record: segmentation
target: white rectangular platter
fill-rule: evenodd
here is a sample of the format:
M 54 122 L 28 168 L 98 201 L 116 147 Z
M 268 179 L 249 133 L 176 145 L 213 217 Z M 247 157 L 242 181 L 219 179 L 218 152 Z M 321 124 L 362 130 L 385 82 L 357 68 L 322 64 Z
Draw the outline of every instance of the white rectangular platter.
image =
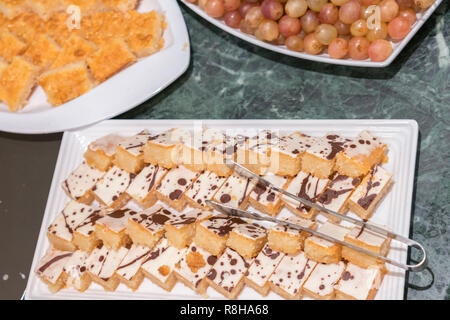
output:
M 5 104 L 0 102 L 0 131 L 19 133 L 36 134 L 58 132 L 89 125 L 93 123 L 112 118 L 131 109 L 152 97 L 164 89 L 186 71 L 190 60 L 190 53 L 189 38 L 182 14 L 176 0 L 141 0 L 137 12 L 148 12 L 154 10 L 164 14 L 167 26 L 163 34 L 164 42 L 164 48 L 152 55 L 142 58 L 132 65 L 113 76 L 81 96 L 57 107 L 51 107 L 42 88 L 38 86 L 34 91 L 24 109 L 18 112 L 11 112 Z
M 137 291 L 133 292 L 122 284 L 113 292 L 106 292 L 94 282 L 87 291 L 82 293 L 72 289 L 64 289 L 56 294 L 51 294 L 47 287 L 34 273 L 38 262 L 49 246 L 46 234 L 47 228 L 69 199 L 61 188 L 61 183 L 82 160 L 84 152 L 91 141 L 110 133 L 117 133 L 124 136 L 135 134 L 141 130 L 162 131 L 175 127 L 190 129 L 199 126 L 218 129 L 239 131 L 246 130 L 260 130 L 265 129 L 285 131 L 300 131 L 310 135 L 317 136 L 332 132 L 345 137 L 355 137 L 360 131 L 368 130 L 388 145 L 388 162 L 382 166 L 393 174 L 393 185 L 372 216 L 371 221 L 383 225 L 404 236 L 408 236 L 409 231 L 418 131 L 418 124 L 413 120 L 109 120 L 79 131 L 65 132 L 62 142 L 42 223 L 25 294 L 25 299 L 203 299 L 181 283 L 177 283 L 172 292 L 167 292 L 145 279 Z M 401 269 L 388 265 L 389 272 L 385 277 L 375 299 L 404 299 L 405 272 Z M 407 249 L 394 241 L 388 257 L 403 263 L 407 261 Z M 261 299 L 260 295 L 251 288 L 245 287 L 238 299 Z M 206 294 L 213 299 L 223 299 L 220 294 L 209 288 Z M 276 293 L 271 293 L 264 299 L 281 299 Z

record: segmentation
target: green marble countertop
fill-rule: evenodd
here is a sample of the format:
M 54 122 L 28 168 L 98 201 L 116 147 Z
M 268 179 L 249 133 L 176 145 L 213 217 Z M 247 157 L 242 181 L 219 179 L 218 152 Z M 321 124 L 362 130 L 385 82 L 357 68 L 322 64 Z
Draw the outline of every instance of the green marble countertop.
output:
M 191 43 L 191 63 L 186 73 L 160 94 L 138 107 L 120 116 L 119 118 L 160 119 L 180 118 L 195 119 L 239 119 L 243 118 L 286 119 L 414 119 L 418 122 L 420 130 L 411 231 L 412 238 L 424 244 L 429 254 L 429 269 L 424 272 L 408 274 L 405 299 L 450 299 L 450 216 L 448 212 L 450 200 L 450 85 L 449 77 L 450 67 L 450 2 L 443 1 L 441 5 L 390 66 L 382 69 L 348 67 L 323 64 L 284 56 L 252 45 L 222 31 L 199 17 L 181 4 L 182 10 L 189 31 Z

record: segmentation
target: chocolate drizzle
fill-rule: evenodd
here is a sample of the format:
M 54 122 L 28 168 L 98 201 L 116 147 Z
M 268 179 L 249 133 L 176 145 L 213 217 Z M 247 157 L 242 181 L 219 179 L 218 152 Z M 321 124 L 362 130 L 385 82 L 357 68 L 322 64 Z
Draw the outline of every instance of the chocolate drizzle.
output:
M 366 189 L 366 193 L 365 194 L 362 198 L 358 199 L 357 203 L 364 209 L 367 210 L 371 204 L 377 196 L 377 194 L 376 193 L 369 195 L 369 192 L 374 188 L 379 186 L 380 182 L 379 181 L 373 182 L 373 180 L 374 176 L 377 171 L 377 167 L 376 166 L 371 170 Z
M 60 260 L 65 258 L 68 257 L 72 256 L 73 253 L 72 252 L 68 253 L 62 254 L 53 258 L 43 265 L 38 269 L 38 273 L 42 273 L 47 269 L 53 264 Z

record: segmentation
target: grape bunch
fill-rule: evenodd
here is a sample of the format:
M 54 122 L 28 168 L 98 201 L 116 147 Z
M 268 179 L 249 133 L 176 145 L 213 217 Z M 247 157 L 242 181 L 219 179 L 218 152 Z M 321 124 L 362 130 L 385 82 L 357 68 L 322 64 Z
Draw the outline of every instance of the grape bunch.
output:
M 188 2 L 195 3 L 211 17 L 223 20 L 227 26 L 238 29 L 247 34 L 253 35 L 258 39 L 276 45 L 284 45 L 290 50 L 315 55 L 327 52 L 330 57 L 336 59 L 350 58 L 356 60 L 369 60 L 379 62 L 386 60 L 392 54 L 392 42 L 398 41 L 406 37 L 415 23 L 419 11 L 429 8 L 436 0 L 261 0 L 187 0 Z

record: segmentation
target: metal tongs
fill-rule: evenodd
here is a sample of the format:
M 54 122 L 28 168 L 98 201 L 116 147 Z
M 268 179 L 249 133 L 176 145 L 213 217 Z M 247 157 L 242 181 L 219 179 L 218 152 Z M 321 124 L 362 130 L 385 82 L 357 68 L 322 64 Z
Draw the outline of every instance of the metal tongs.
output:
M 264 215 L 223 205 L 207 199 L 207 203 L 217 210 L 227 215 L 241 217 L 263 221 L 268 221 L 304 231 L 332 242 L 336 242 L 362 253 L 370 255 L 390 264 L 394 265 L 403 269 L 415 272 L 425 269 L 427 262 L 427 257 L 426 252 L 421 244 L 413 240 L 403 236 L 364 221 L 347 216 L 328 209 L 322 206 L 297 196 L 288 192 L 283 189 L 276 186 L 270 182 L 237 163 L 231 160 L 224 159 L 226 165 L 227 165 L 237 173 L 242 176 L 251 180 L 253 183 L 262 185 L 313 208 L 322 211 L 335 217 L 352 223 L 366 229 L 420 250 L 423 252 L 423 258 L 416 264 L 412 265 L 408 265 L 391 259 L 340 240 L 320 232 L 292 223 Z

